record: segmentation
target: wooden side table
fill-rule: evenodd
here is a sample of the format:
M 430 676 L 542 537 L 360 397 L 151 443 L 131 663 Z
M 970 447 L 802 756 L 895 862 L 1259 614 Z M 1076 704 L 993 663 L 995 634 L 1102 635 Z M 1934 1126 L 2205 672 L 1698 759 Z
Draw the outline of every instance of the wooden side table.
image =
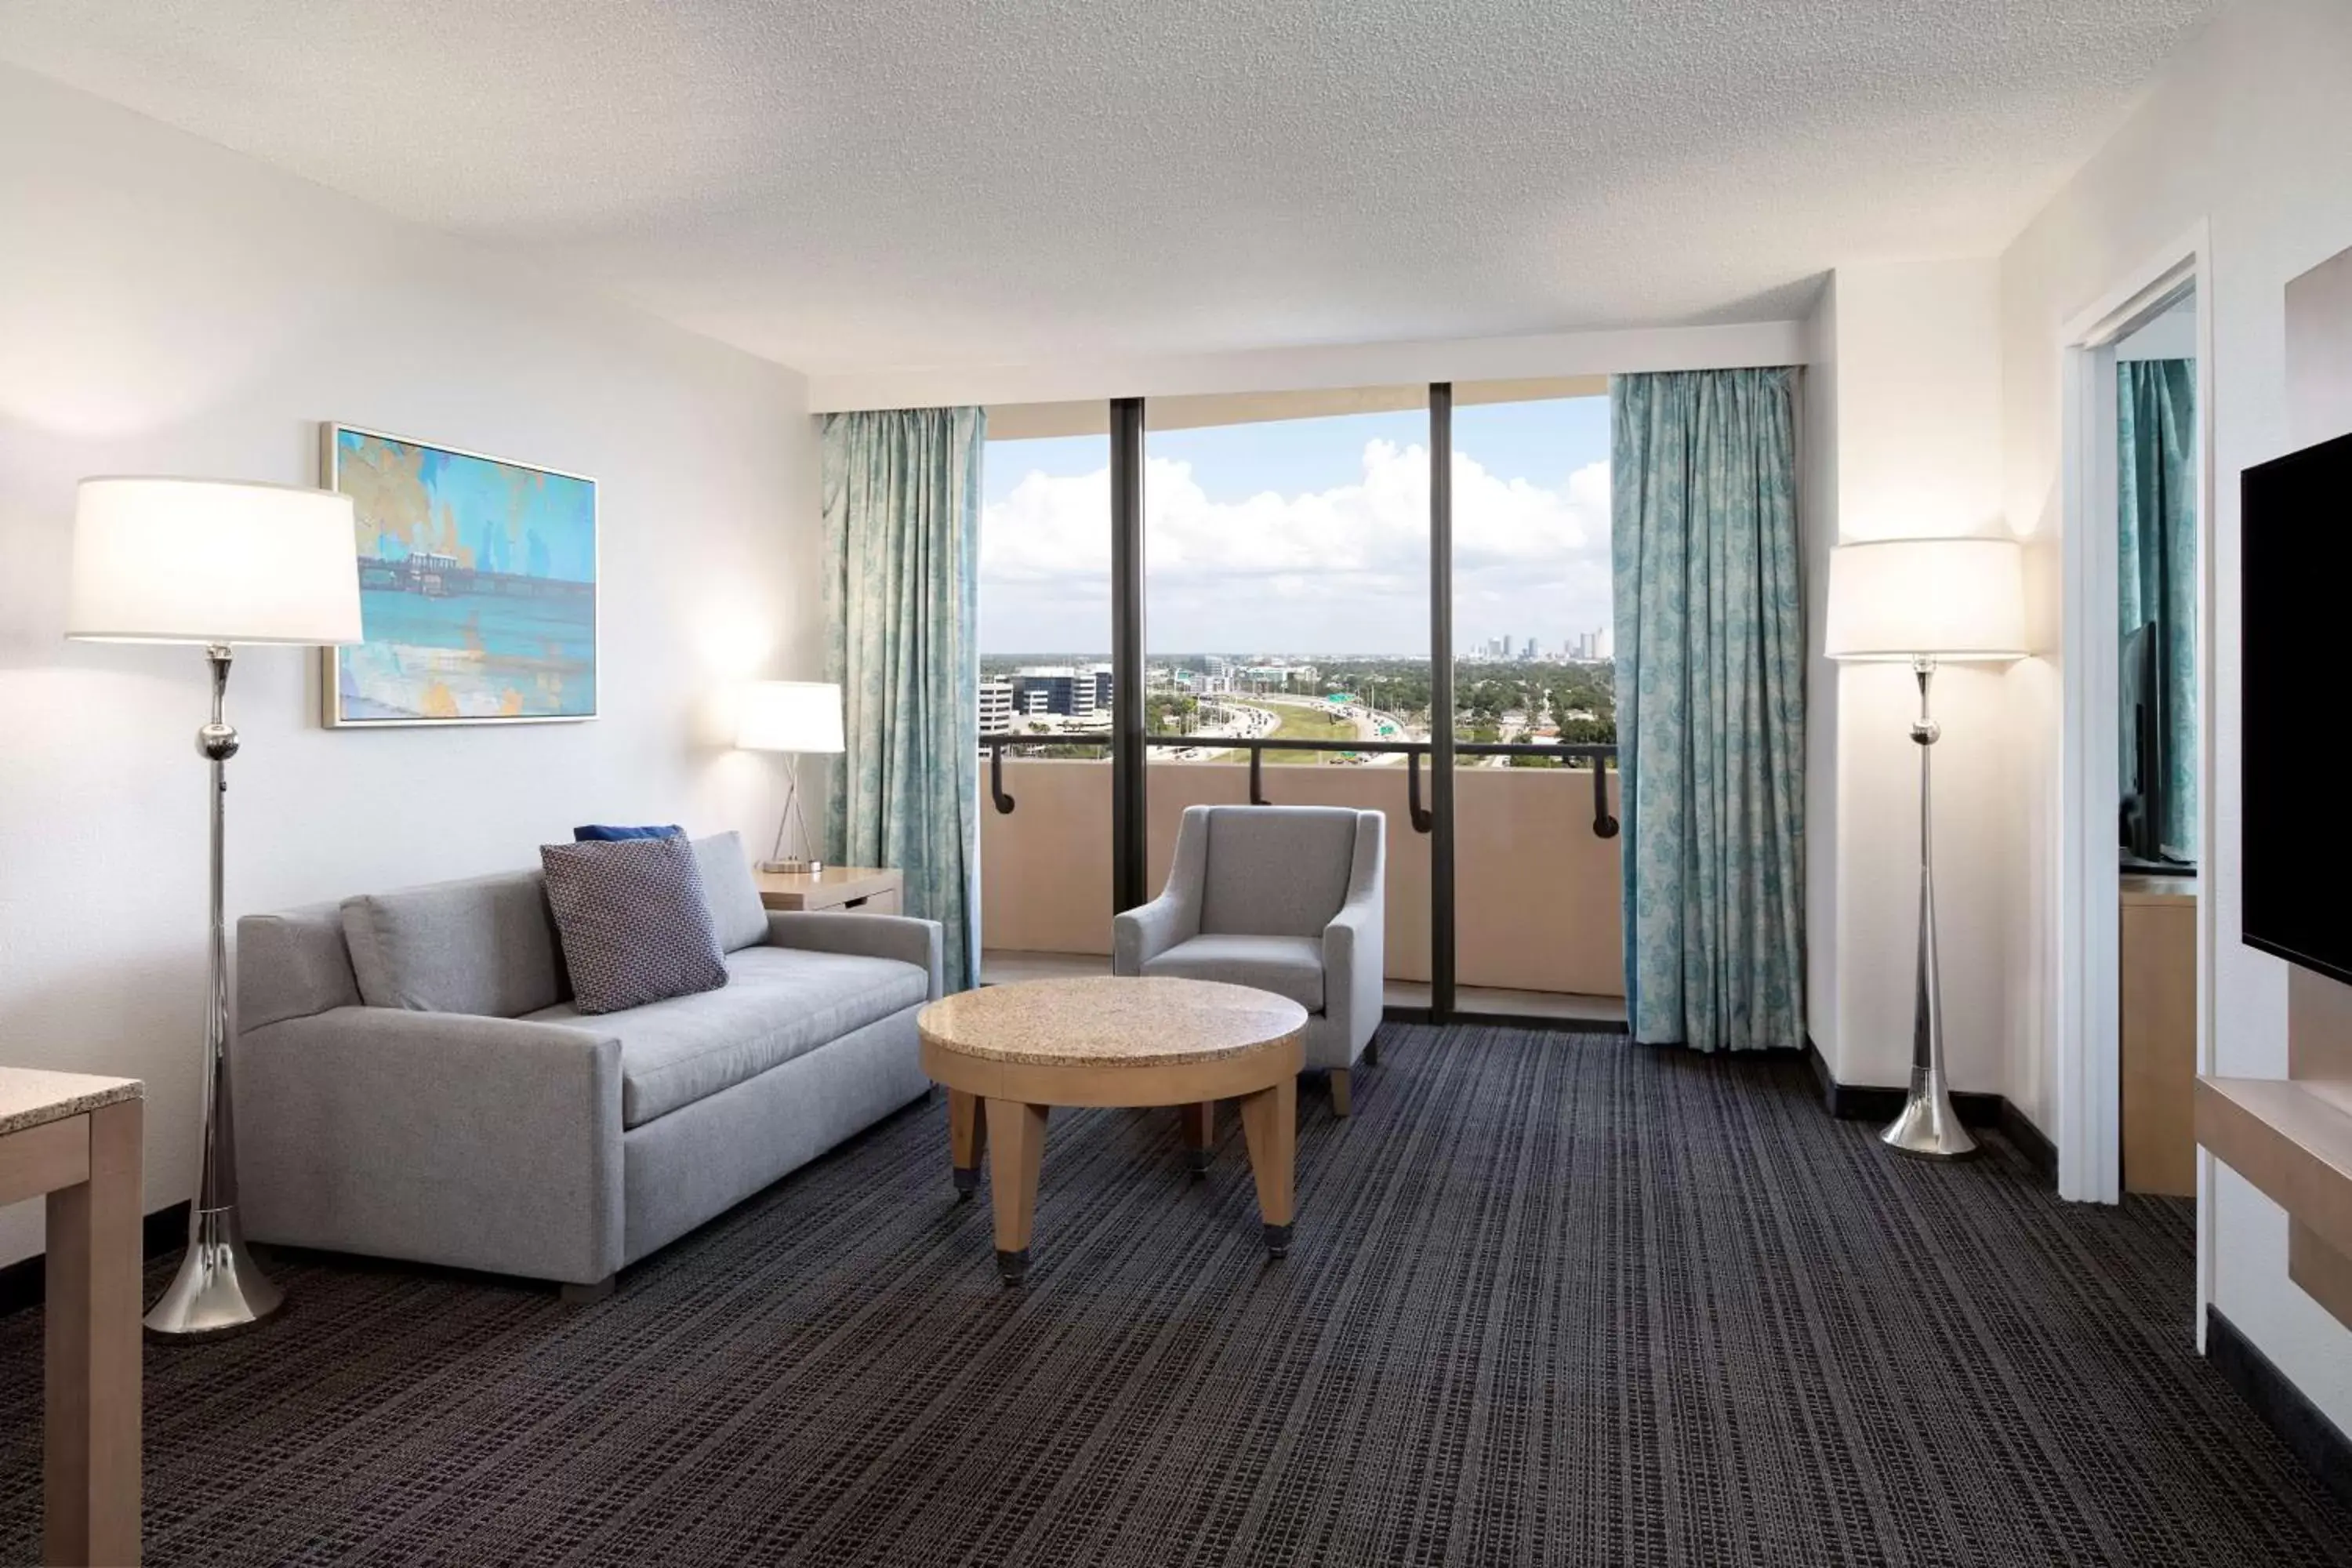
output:
M 47 1563 L 135 1564 L 140 1550 L 142 1257 L 142 1085 L 139 1080 L 0 1067 L 0 1205 L 47 1195 L 45 1518 L 43 1556 Z
M 1215 1100 L 1238 1099 L 1267 1252 L 1284 1258 L 1291 1243 L 1295 1197 L 1296 1089 L 1308 1015 L 1295 1000 L 1236 985 L 1171 977 L 1103 977 L 1030 982 L 964 992 L 929 1005 L 917 1017 L 925 1072 L 950 1089 L 950 1154 L 960 1201 L 975 1191 L 982 1147 L 990 1158 L 998 1266 L 1005 1284 L 1019 1285 L 1027 1275 L 1048 1109 L 1055 1106 L 1185 1107 L 1187 1140 L 1205 1149 Z
M 827 866 L 822 871 L 795 873 L 753 872 L 764 907 L 775 910 L 901 914 L 903 875 L 896 869 Z

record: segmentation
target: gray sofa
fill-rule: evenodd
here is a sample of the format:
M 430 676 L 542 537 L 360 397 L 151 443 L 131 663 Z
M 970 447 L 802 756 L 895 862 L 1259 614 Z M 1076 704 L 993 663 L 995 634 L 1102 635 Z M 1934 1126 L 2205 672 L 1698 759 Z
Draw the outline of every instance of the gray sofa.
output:
M 1356 1060 L 1371 1053 L 1384 1010 L 1384 816 L 1380 812 L 1317 806 L 1192 805 L 1181 816 L 1166 886 L 1156 900 L 1114 916 L 1114 973 L 1173 976 L 1247 985 L 1290 997 L 1309 1011 L 1303 1053 L 1307 1068 L 1328 1069 L 1333 1108 L 1342 1117 L 1351 1110 L 1349 1074 Z
M 914 1017 L 941 989 L 941 931 L 937 922 L 883 915 L 770 912 L 761 907 L 740 840 L 730 832 L 694 846 L 730 978 L 724 988 L 606 1015 L 576 1012 L 540 873 L 530 870 L 243 918 L 238 923 L 238 1026 L 232 1054 L 243 1221 L 255 1239 L 561 1281 L 573 1296 L 599 1294 L 617 1272 L 927 1091 Z

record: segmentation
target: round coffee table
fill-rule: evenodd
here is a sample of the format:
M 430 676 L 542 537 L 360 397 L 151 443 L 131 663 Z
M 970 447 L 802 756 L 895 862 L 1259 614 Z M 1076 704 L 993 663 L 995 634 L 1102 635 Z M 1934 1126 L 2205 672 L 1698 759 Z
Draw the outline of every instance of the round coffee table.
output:
M 1100 977 L 1023 983 L 961 993 L 931 1004 L 918 1016 L 924 1069 L 949 1090 L 951 1158 L 960 1199 L 977 1189 L 981 1149 L 990 1153 L 998 1264 L 1005 1283 L 1017 1285 L 1027 1274 L 1044 1138 L 1049 1108 L 1182 1106 L 1197 1169 L 1204 1167 L 1215 1100 L 1238 1098 L 1267 1250 L 1277 1258 L 1287 1253 L 1293 1221 L 1297 1090 L 1307 1012 L 1289 999 L 1239 985 L 1161 977 Z

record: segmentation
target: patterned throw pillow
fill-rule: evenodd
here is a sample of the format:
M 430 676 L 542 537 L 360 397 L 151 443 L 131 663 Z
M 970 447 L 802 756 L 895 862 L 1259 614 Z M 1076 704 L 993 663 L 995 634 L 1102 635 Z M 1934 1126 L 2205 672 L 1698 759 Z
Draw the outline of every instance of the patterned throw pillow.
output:
M 658 1000 L 719 988 L 728 980 L 691 846 L 684 837 L 657 837 L 541 846 L 541 852 L 549 901 L 554 914 L 579 1012 L 584 1015 L 615 1012 Z

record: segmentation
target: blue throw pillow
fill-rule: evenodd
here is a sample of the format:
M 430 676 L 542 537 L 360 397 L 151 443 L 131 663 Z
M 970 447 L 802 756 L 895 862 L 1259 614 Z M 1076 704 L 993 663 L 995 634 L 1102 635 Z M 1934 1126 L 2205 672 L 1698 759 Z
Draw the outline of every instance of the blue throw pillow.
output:
M 541 847 L 546 894 L 558 928 L 579 1014 L 604 1014 L 726 985 L 728 974 L 701 884 L 695 850 L 682 836 L 658 835 L 625 841 L 589 841 Z
M 639 826 L 604 825 L 587 825 L 574 827 L 574 842 L 604 842 L 685 837 L 682 828 L 677 825 Z

